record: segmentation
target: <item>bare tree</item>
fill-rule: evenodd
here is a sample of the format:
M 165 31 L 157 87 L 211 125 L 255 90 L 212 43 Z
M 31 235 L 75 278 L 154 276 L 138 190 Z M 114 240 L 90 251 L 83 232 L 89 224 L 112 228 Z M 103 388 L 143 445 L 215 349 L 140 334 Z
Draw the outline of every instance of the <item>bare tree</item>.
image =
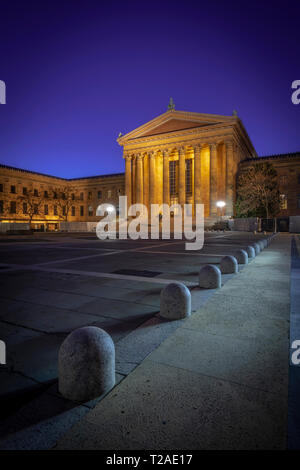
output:
M 253 216 L 270 218 L 269 217 L 276 216 L 280 209 L 280 196 L 277 176 L 277 172 L 271 164 L 267 162 L 261 162 L 253 165 L 239 175 L 238 181 L 236 211 L 237 216 Z
M 76 195 L 75 188 L 71 186 L 65 186 L 65 187 L 57 189 L 55 192 L 56 196 L 56 201 L 58 208 L 58 215 L 62 220 L 67 221 L 72 207 L 75 203 L 77 199 L 78 199 Z
M 42 207 L 44 202 L 44 198 L 37 194 L 35 189 L 27 189 L 22 194 L 18 196 L 17 201 L 21 204 L 20 213 L 22 210 L 22 215 L 28 219 L 29 224 L 31 224 L 35 216 L 42 216 Z

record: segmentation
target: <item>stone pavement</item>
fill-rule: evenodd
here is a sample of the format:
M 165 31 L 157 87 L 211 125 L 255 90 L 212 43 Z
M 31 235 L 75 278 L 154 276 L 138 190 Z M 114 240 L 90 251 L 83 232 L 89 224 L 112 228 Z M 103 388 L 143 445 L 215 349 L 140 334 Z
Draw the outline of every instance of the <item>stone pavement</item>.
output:
M 284 449 L 287 445 L 287 415 L 289 347 L 290 281 L 290 236 L 283 234 L 277 236 L 270 245 L 247 266 L 207 300 L 203 306 L 189 318 L 181 321 L 179 326 L 103 399 L 57 442 L 56 449 L 160 449 Z

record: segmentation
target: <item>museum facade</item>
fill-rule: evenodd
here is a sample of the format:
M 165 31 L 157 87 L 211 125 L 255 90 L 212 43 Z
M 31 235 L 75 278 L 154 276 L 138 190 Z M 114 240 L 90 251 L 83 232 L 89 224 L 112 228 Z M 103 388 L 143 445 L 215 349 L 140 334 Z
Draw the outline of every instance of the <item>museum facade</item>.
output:
M 66 179 L 0 164 L 0 222 L 30 222 L 33 228 L 48 230 L 58 230 L 61 221 L 78 222 L 95 222 L 99 219 L 95 212 L 100 203 L 109 203 L 118 211 L 119 196 L 126 195 L 128 205 L 142 203 L 149 209 L 151 204 L 183 205 L 190 203 L 194 214 L 196 204 L 204 204 L 205 218 L 212 221 L 221 215 L 229 217 L 233 216 L 236 196 L 236 183 L 238 174 L 249 166 L 261 161 L 269 161 L 277 170 L 281 199 L 281 207 L 280 216 L 300 215 L 300 153 L 259 157 L 240 119 L 234 112 L 232 116 L 226 116 L 178 111 L 172 108 L 166 112 L 125 135 L 120 135 L 117 141 L 123 149 L 123 157 L 125 161 L 125 173 Z

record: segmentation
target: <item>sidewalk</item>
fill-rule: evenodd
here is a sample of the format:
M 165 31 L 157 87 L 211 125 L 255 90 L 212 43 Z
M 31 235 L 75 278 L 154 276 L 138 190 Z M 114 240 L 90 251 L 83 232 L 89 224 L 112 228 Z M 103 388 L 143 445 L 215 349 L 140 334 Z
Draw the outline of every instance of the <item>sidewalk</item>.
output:
M 241 272 L 227 283 L 173 333 L 58 442 L 56 449 L 171 449 L 284 449 L 287 445 L 287 418 L 290 294 L 290 235 L 277 235 L 270 245 Z

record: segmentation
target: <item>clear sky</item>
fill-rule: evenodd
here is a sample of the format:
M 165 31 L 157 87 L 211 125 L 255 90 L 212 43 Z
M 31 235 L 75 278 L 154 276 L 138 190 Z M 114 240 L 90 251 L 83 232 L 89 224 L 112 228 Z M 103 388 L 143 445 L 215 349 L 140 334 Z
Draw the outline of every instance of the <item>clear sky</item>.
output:
M 119 132 L 125 133 L 166 111 L 169 97 L 173 97 L 177 110 L 230 115 L 235 108 L 238 112 L 259 155 L 300 151 L 300 106 L 291 103 L 291 82 L 300 78 L 300 2 L 295 0 L 276 1 L 186 0 L 121 0 L 50 0 L 36 1 L 0 0 L 0 79 L 7 83 L 7 105 L 0 105 L 0 163 L 64 177 L 73 177 L 120 172 L 124 171 L 122 152 L 116 141 Z

